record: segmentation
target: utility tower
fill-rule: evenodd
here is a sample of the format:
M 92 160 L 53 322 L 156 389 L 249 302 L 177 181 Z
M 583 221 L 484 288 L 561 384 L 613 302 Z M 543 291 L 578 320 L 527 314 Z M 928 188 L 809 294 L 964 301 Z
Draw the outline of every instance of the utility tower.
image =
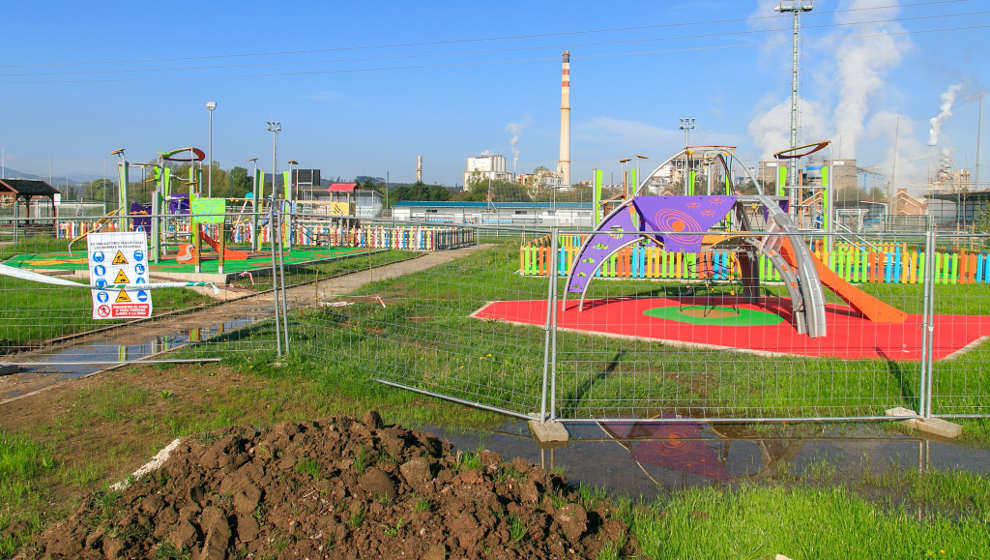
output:
M 789 12 L 793 13 L 792 48 L 792 77 L 791 110 L 790 147 L 798 146 L 799 108 L 798 110 L 799 88 L 800 52 L 799 44 L 800 28 L 799 17 L 802 12 L 810 12 L 813 8 L 813 0 L 781 0 L 775 10 L 781 13 Z M 797 173 L 798 158 L 794 158 L 789 161 L 788 175 L 792 186 L 799 184 Z M 795 193 L 792 188 L 789 197 L 793 205 L 795 198 Z

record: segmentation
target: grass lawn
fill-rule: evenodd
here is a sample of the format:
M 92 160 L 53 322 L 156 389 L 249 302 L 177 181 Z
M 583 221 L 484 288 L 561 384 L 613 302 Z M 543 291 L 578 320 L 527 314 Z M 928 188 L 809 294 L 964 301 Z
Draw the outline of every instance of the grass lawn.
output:
M 417 257 L 425 253 L 411 251 L 395 250 L 385 250 L 380 252 L 357 254 L 329 262 L 309 265 L 301 264 L 285 265 L 285 286 L 289 287 L 301 283 L 333 277 Z M 260 291 L 270 289 L 272 285 L 271 275 L 264 275 L 252 280 L 243 276 L 231 282 L 231 286 Z
M 492 299 L 537 299 L 546 295 L 547 279 L 518 277 L 518 242 L 514 240 L 429 270 L 363 286 L 358 294 L 381 297 L 386 305 L 342 296 L 343 306 L 292 313 L 292 351 L 276 369 L 273 352 L 256 352 L 201 366 L 148 367 L 120 370 L 74 382 L 6 406 L 0 418 L 0 558 L 9 557 L 21 542 L 74 509 L 93 492 L 121 479 L 173 438 L 235 425 L 262 425 L 377 409 L 391 423 L 486 427 L 502 420 L 496 414 L 386 387 L 373 380 L 380 378 L 520 412 L 539 410 L 544 350 L 543 329 L 472 319 L 467 315 Z M 617 499 L 616 513 L 631 521 L 634 535 L 649 558 L 771 558 L 777 553 L 796 558 L 986 558 L 990 549 L 990 481 L 965 472 L 921 473 L 907 469 L 879 475 L 814 465 L 799 473 L 783 472 L 765 483 L 679 491 L 643 507 Z M 649 415 L 664 413 L 776 414 L 871 413 L 896 404 L 916 405 L 917 364 L 902 366 L 885 362 L 759 357 L 723 351 L 686 350 L 655 343 L 562 333 L 557 335 L 557 412 L 579 417 L 610 413 Z M 990 350 L 988 343 L 949 363 L 936 363 L 936 392 L 950 398 L 939 407 L 986 405 L 990 376 L 983 364 Z M 963 286 L 939 286 L 940 313 L 986 313 L 978 293 Z M 591 298 L 679 288 L 646 282 L 598 282 Z M 910 313 L 920 308 L 920 286 L 868 286 Z M 271 338 L 270 323 L 220 336 Z M 965 423 L 986 444 L 990 423 L 976 419 Z M 604 499 L 602 493 L 585 488 L 587 500 Z M 197 347 L 178 350 L 176 356 L 195 355 Z
M 31 348 L 48 340 L 95 328 L 123 322 L 123 320 L 91 320 L 92 299 L 89 290 L 36 283 L 0 275 L 0 353 L 9 353 Z M 181 288 L 167 288 L 154 291 L 153 298 L 155 315 L 208 303 L 214 300 L 206 296 Z M 47 250 L 64 250 L 68 241 L 46 237 L 32 237 L 12 245 L 0 246 L 0 259 L 22 252 L 41 252 Z M 79 251 L 85 256 L 85 239 L 73 245 L 73 253 Z
M 386 421 L 410 425 L 441 424 L 454 429 L 491 426 L 503 419 L 498 415 L 384 387 L 356 368 L 330 368 L 317 372 L 292 357 L 281 369 L 262 364 L 265 360 L 196 366 L 153 366 L 116 371 L 71 383 L 10 405 L 0 419 L 0 559 L 11 557 L 19 545 L 131 472 L 172 439 L 180 436 L 202 437 L 208 431 L 236 425 L 265 426 L 288 420 L 311 420 L 339 413 L 358 415 L 371 408 L 381 410 Z M 679 491 L 639 506 L 626 499 L 611 497 L 617 515 L 626 519 L 648 558 L 771 558 L 778 552 L 793 558 L 982 558 L 990 547 L 990 534 L 985 530 L 990 509 L 990 480 L 960 471 L 920 473 L 916 470 L 892 468 L 878 473 L 862 465 L 837 466 L 819 462 L 797 473 L 783 468 L 764 481 L 723 488 L 714 486 Z M 584 487 L 582 493 L 590 502 L 609 498 L 604 491 Z
M 489 301 L 545 298 L 548 279 L 518 277 L 518 253 L 515 241 L 477 252 L 459 260 L 399 278 L 366 284 L 357 294 L 381 297 L 387 306 L 368 300 L 347 301 L 345 306 L 295 313 L 290 327 L 295 358 L 316 370 L 355 368 L 382 379 L 522 414 L 539 411 L 545 346 L 544 329 L 470 318 L 470 314 Z M 882 416 L 888 407 L 918 407 L 919 363 L 878 360 L 844 360 L 832 358 L 765 357 L 722 350 L 688 349 L 656 342 L 612 338 L 559 331 L 556 343 L 556 414 L 565 418 L 649 417 L 659 415 L 754 417 Z M 982 365 L 990 356 L 990 343 L 986 342 L 958 358 L 935 362 L 934 413 L 987 412 L 990 370 Z M 980 286 L 936 286 L 939 314 L 990 314 L 990 304 Z M 675 295 L 684 291 L 683 286 L 642 281 L 602 281 L 591 284 L 590 298 L 634 295 Z M 869 285 L 862 288 L 911 313 L 921 312 L 921 287 L 916 285 Z M 269 330 L 261 325 L 252 336 L 271 337 Z M 780 286 L 767 286 L 768 294 L 781 290 Z M 729 287 L 712 288 L 725 293 Z

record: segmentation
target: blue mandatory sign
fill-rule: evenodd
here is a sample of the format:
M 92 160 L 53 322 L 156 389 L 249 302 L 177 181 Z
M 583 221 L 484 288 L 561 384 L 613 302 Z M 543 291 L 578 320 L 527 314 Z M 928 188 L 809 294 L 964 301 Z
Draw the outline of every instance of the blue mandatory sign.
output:
M 105 255 L 102 251 L 98 251 L 93 254 L 93 261 L 98 263 L 102 263 L 105 259 Z
M 135 281 L 136 284 L 144 284 L 147 282 L 145 278 L 141 277 L 137 277 Z
M 139 302 L 146 302 L 148 299 L 148 295 L 146 291 L 144 290 L 139 290 L 137 293 L 137 298 Z
M 135 261 L 142 261 L 144 257 L 144 254 L 142 250 L 135 250 L 133 254 L 133 257 Z
M 108 292 L 104 291 L 98 291 L 97 294 L 97 298 L 98 302 L 103 303 L 107 303 L 109 299 L 109 295 Z
M 102 276 L 106 274 L 106 268 L 102 265 L 99 265 L 99 264 L 95 266 L 93 270 L 95 275 L 100 276 Z
M 97 288 L 104 288 L 107 284 L 106 280 L 102 278 L 100 278 L 96 280 L 95 285 Z
M 137 264 L 136 264 L 134 268 L 135 272 L 139 275 L 144 274 L 145 270 L 145 266 L 139 263 Z

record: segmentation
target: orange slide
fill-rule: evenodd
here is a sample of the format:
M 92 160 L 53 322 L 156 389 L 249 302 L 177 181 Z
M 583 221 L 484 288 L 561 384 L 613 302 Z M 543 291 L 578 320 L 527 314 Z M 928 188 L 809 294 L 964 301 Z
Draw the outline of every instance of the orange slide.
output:
M 223 256 L 224 260 L 244 260 L 248 259 L 249 255 L 248 251 L 230 249 L 225 247 L 223 251 Z M 218 241 L 215 240 L 205 233 L 205 231 L 201 231 L 201 234 L 203 241 L 210 245 L 217 254 L 221 253 Z
M 184 243 L 179 246 L 179 251 L 175 261 L 181 264 L 189 264 L 194 262 L 196 249 L 192 243 Z M 223 251 L 223 258 L 225 261 L 230 260 L 245 260 L 249 258 L 248 251 L 229 249 L 225 247 Z M 203 231 L 199 230 L 202 240 L 212 247 L 215 252 L 219 255 L 220 251 L 219 243 Z
M 906 313 L 862 291 L 844 280 L 826 266 L 822 261 L 812 254 L 812 258 L 818 275 L 822 283 L 859 313 L 871 321 L 885 323 L 904 323 L 908 317 Z M 780 251 L 781 256 L 792 266 L 796 266 L 796 260 L 789 239 L 784 238 Z

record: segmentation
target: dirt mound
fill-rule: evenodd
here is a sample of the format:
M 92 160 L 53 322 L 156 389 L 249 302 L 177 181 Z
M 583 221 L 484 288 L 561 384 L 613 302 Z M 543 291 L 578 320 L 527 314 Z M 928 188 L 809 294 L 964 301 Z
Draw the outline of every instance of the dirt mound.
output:
M 131 484 L 119 494 L 98 495 L 71 518 L 46 531 L 25 555 L 55 558 L 377 558 L 595 558 L 603 547 L 621 545 L 630 553 L 636 544 L 626 538 L 627 526 L 613 516 L 608 503 L 588 510 L 562 477 L 517 459 L 506 463 L 494 452 L 452 455 L 450 445 L 431 436 L 396 426 L 385 426 L 376 412 L 362 418 L 334 417 L 321 422 L 285 423 L 266 430 L 238 428 L 217 433 L 206 443 L 183 439 L 160 469 Z

